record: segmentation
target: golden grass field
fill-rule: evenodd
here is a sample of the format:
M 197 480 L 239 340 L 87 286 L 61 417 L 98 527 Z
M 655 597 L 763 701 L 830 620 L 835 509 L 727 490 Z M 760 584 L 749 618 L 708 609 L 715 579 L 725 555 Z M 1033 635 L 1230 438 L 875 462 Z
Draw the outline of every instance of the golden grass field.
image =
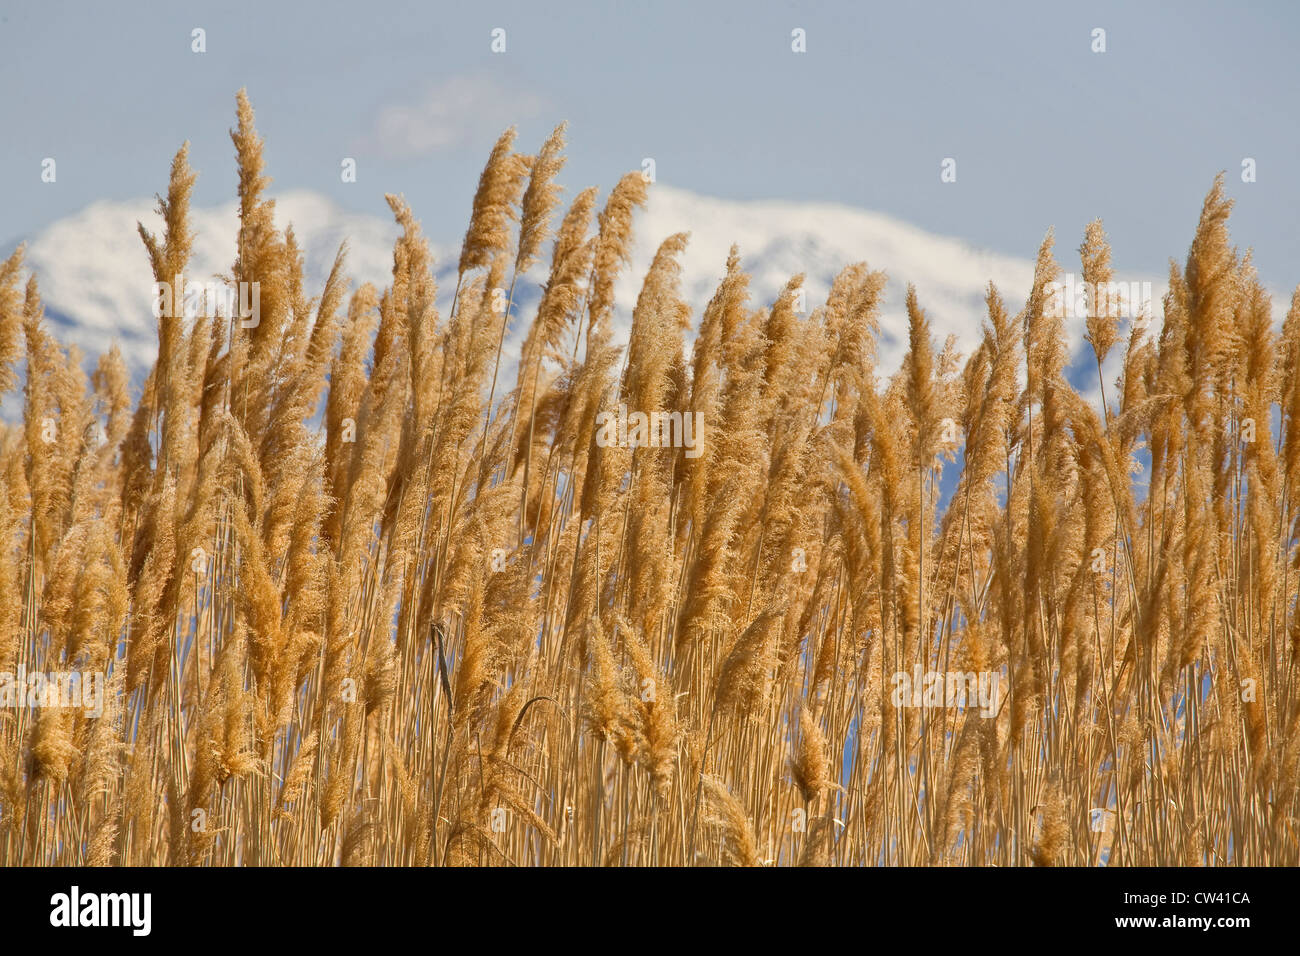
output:
M 21 248 L 0 267 L 0 390 L 20 390 L 21 420 L 0 430 L 0 672 L 106 674 L 103 715 L 69 707 L 0 708 L 0 865 L 55 865 L 1295 865 L 1300 862 L 1300 616 L 1293 600 L 1300 574 L 1300 295 L 1279 331 L 1249 259 L 1230 245 L 1222 177 L 1206 196 L 1184 265 L 1172 264 L 1161 316 L 1087 319 L 1103 402 L 1083 398 L 1067 381 L 1064 327 L 1043 290 L 1067 268 L 1098 285 L 1113 275 L 1101 222 L 1089 226 L 1075 262 L 1059 265 L 1050 232 L 1038 251 L 1033 289 L 989 289 L 982 344 L 968 357 L 931 338 L 922 289 L 908 290 L 909 352 L 895 375 L 877 373 L 874 354 L 885 273 L 846 263 L 824 304 L 799 314 L 800 275 L 771 303 L 753 303 L 738 251 L 701 316 L 680 300 L 677 266 L 689 237 L 661 235 L 623 346 L 613 343 L 614 282 L 629 260 L 634 215 L 652 187 L 631 172 L 599 204 L 593 188 L 560 205 L 563 127 L 530 156 L 503 134 L 482 171 L 447 313 L 438 312 L 430 254 L 413 210 L 389 196 L 399 227 L 390 286 L 351 288 L 343 249 L 324 288 L 307 290 L 294 233 L 276 223 L 251 106 L 241 92 L 235 131 L 241 220 L 229 281 L 261 289 L 256 327 L 228 314 L 159 319 L 157 361 L 137 397 L 119 352 L 99 356 L 92 375 L 45 330 L 36 276 L 26 283 Z M 699 450 L 597 444 L 597 415 L 618 408 L 692 414 L 705 424 Z M 191 171 L 181 148 L 160 206 L 162 234 L 139 230 L 156 280 L 169 282 L 188 265 Z M 997 673 L 995 708 L 897 705 L 895 673 Z M 549 277 L 534 315 L 516 315 L 516 278 L 549 257 Z M 502 357 L 507 315 L 529 329 L 518 359 Z M 1119 381 L 1103 381 L 1102 362 L 1116 348 L 1124 357 Z M 940 499 L 943 468 L 956 488 Z

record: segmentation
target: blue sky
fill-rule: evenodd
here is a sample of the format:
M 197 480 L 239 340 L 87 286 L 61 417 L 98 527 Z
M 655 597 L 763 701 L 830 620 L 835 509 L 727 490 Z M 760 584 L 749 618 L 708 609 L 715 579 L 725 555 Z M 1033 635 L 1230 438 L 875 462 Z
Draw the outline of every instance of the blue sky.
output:
M 521 149 L 534 150 L 557 120 L 570 121 L 569 194 L 590 183 L 605 186 L 653 156 L 659 181 L 718 197 L 833 201 L 880 211 L 999 252 L 1030 257 L 1047 226 L 1055 224 L 1061 253 L 1074 249 L 1089 218 L 1104 217 L 1119 266 L 1161 274 L 1169 257 L 1184 258 L 1204 193 L 1217 170 L 1228 169 L 1235 241 L 1253 248 L 1264 281 L 1289 290 L 1300 280 L 1300 128 L 1294 117 L 1300 82 L 1300 7 L 1287 3 L 996 4 L 702 3 L 452 4 L 379 2 L 78 4 L 5 0 L 0 5 L 1 175 L 0 240 L 21 239 L 99 199 L 146 197 L 164 188 L 170 155 L 187 138 L 200 176 L 195 201 L 212 205 L 234 196 L 233 153 L 228 137 L 236 88 L 247 86 L 268 142 L 268 168 L 277 189 L 313 188 L 354 211 L 387 216 L 383 192 L 404 192 L 431 235 L 445 241 L 462 233 L 479 169 L 499 129 L 517 122 Z M 938 169 L 943 157 L 957 158 L 958 182 L 941 184 Z M 59 163 L 57 183 L 40 182 L 41 160 L 49 155 Z M 1247 155 L 1257 161 L 1258 182 L 1242 184 L 1239 165 Z M 357 159 L 358 183 L 340 183 L 341 158 Z M 191 29 L 206 29 L 207 53 L 191 53 Z M 791 53 L 790 30 L 807 31 L 807 53 Z M 489 50 L 494 27 L 506 29 L 506 53 Z M 1107 52 L 1090 51 L 1094 27 L 1106 29 Z

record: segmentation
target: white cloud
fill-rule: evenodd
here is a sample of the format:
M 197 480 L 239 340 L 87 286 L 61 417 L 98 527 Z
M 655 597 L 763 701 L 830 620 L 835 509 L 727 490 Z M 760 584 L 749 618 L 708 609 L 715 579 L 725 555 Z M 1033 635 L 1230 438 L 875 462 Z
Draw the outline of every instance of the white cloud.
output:
M 534 115 L 544 107 L 543 98 L 531 92 L 509 88 L 494 77 L 485 75 L 455 75 L 430 88 L 414 103 L 388 105 L 381 110 L 376 119 L 373 136 L 383 154 L 396 159 L 409 159 L 451 148 L 487 135 L 493 136 L 519 120 Z

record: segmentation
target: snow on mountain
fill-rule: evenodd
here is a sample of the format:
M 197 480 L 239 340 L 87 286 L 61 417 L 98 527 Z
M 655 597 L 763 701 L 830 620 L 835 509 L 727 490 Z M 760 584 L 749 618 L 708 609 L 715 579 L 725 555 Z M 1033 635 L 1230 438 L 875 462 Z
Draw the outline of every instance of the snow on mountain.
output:
M 163 227 L 152 200 L 98 202 L 47 227 L 29 241 L 25 261 L 37 277 L 47 316 L 62 341 L 79 345 L 87 354 L 98 354 L 117 341 L 133 371 L 147 370 L 156 354 L 157 321 L 153 315 L 154 281 L 145 249 L 135 227 L 138 222 L 160 236 Z M 293 224 L 306 264 L 309 290 L 320 290 L 341 241 L 348 239 L 350 272 L 357 280 L 383 283 L 390 274 L 392 241 L 399 232 L 395 224 L 371 216 L 348 213 L 317 193 L 298 191 L 277 196 L 277 225 Z M 238 215 L 237 201 L 217 206 L 191 209 L 191 227 L 195 235 L 192 258 L 186 277 L 192 281 L 204 281 L 230 272 L 235 256 Z
M 809 311 L 824 302 L 834 276 L 844 267 L 864 260 L 872 269 L 883 269 L 889 276 L 881 317 L 880 365 L 883 372 L 897 368 L 907 347 L 907 321 L 904 306 L 907 282 L 916 283 L 919 300 L 932 321 L 937 345 L 951 332 L 968 353 L 979 341 L 987 281 L 995 281 L 1011 308 L 1018 308 L 1032 285 L 1033 260 L 982 252 L 956 239 L 934 235 L 891 217 L 845 206 L 777 201 L 730 201 L 704 197 L 656 184 L 648 208 L 637 225 L 638 245 L 632 282 L 625 282 L 620 290 L 629 296 L 649 265 L 657 243 L 676 231 L 690 232 L 683 273 L 683 292 L 698 316 L 724 274 L 728 252 L 733 242 L 739 245 L 742 268 L 751 274 L 752 307 L 769 304 L 794 274 L 805 273 L 806 300 Z
M 905 285 L 913 282 L 932 322 L 936 345 L 951 332 L 966 355 L 978 344 L 987 282 L 995 281 L 1012 313 L 1021 307 L 1032 283 L 1032 259 L 982 251 L 958 239 L 938 236 L 886 215 L 839 205 L 773 201 L 731 201 L 701 196 L 659 183 L 651 187 L 648 207 L 638 216 L 633 266 L 618 282 L 616 325 L 625 333 L 640 285 L 659 242 L 678 231 L 692 234 L 683 261 L 682 288 L 696 321 L 720 280 L 732 242 L 739 245 L 742 267 L 751 274 L 751 308 L 769 304 L 790 277 L 803 271 L 809 311 L 823 301 L 836 272 L 860 260 L 890 276 L 881 317 L 880 371 L 896 369 L 906 348 Z M 30 240 L 26 260 L 37 276 L 49 319 L 59 337 L 93 356 L 117 340 L 134 372 L 143 375 L 156 353 L 156 321 L 152 314 L 153 280 L 135 223 L 160 233 L 162 224 L 150 199 L 128 202 L 99 202 L 48 227 Z M 356 284 L 368 280 L 382 288 L 390 278 L 392 243 L 399 230 L 391 220 L 345 211 L 326 197 L 305 190 L 277 194 L 277 225 L 292 224 L 306 257 L 308 294 L 318 293 L 341 241 L 349 241 L 348 270 Z M 191 210 L 196 239 L 188 278 L 204 280 L 229 271 L 235 255 L 237 204 L 233 201 L 220 206 Z M 440 307 L 445 314 L 453 287 L 461 224 L 423 222 L 435 255 Z M 518 283 L 515 314 L 528 316 L 545 278 L 543 262 Z M 514 323 L 502 362 L 507 375 L 524 333 L 523 322 Z M 1082 343 L 1083 320 L 1066 321 L 1075 354 Z M 1071 269 L 1070 244 L 1062 244 L 1057 258 Z M 1036 252 L 1037 235 L 1026 239 L 1026 254 Z M 1152 282 L 1157 304 L 1165 286 Z

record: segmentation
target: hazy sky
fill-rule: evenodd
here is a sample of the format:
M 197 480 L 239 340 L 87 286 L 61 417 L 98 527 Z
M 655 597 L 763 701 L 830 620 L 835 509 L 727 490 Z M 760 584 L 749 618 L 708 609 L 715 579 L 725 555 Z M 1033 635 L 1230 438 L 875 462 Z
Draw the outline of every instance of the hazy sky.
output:
M 1047 226 L 1055 224 L 1062 261 L 1077 246 L 1089 218 L 1104 217 L 1119 267 L 1161 273 L 1169 256 L 1184 258 L 1203 196 L 1217 171 L 1227 169 L 1235 242 L 1253 248 L 1264 281 L 1290 290 L 1300 279 L 1300 128 L 1295 119 L 1300 80 L 1300 7 L 1293 3 L 908 3 L 412 3 L 380 2 L 257 3 L 63 3 L 0 0 L 1 240 L 20 239 L 96 200 L 144 197 L 165 189 L 170 156 L 188 138 L 199 179 L 195 201 L 214 204 L 234 197 L 233 149 L 227 135 L 240 85 L 252 96 L 275 188 L 316 189 L 351 209 L 387 216 L 383 192 L 404 192 L 431 235 L 445 241 L 462 233 L 478 171 L 500 129 L 517 122 L 521 149 L 534 150 L 557 120 L 570 121 L 569 196 L 588 183 L 605 187 L 653 156 L 659 181 L 719 197 L 827 200 L 875 209 L 997 251 L 1030 257 Z M 342 158 L 357 159 L 358 183 L 339 182 Z M 957 183 L 940 183 L 940 162 L 957 159 Z M 1241 183 L 1242 158 L 1257 160 L 1258 182 Z M 806 30 L 807 53 L 791 52 L 791 29 Z M 57 183 L 39 179 L 45 156 L 57 161 Z M 191 53 L 191 30 L 206 30 L 206 53 Z M 491 52 L 491 30 L 506 30 L 506 53 Z M 1091 32 L 1105 28 L 1107 52 L 1093 54 Z

